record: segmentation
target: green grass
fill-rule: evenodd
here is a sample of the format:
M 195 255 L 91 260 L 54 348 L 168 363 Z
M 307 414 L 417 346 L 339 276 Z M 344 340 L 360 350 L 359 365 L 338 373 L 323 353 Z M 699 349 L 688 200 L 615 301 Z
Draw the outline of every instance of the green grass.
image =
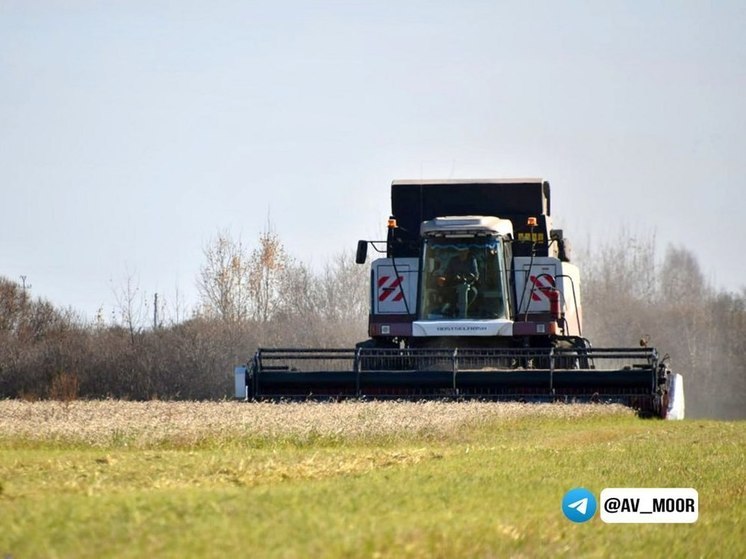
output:
M 0 429 L 0 556 L 27 557 L 598 557 L 746 557 L 746 424 L 739 422 L 688 421 L 672 422 L 641 420 L 624 411 L 570 415 L 530 414 L 516 416 L 470 417 L 445 429 L 403 426 L 400 432 L 327 430 L 314 424 L 300 435 L 291 429 L 258 436 L 240 430 L 185 440 L 176 436 L 140 441 L 129 431 L 95 444 L 83 437 L 21 436 L 10 428 Z M 575 486 L 585 486 L 598 495 L 604 487 L 694 487 L 700 494 L 699 522 L 692 525 L 606 525 L 598 517 L 580 526 L 566 520 L 559 505 L 565 492 Z M 358 404 L 353 416 L 363 424 L 390 410 Z M 447 417 L 448 406 L 437 411 Z

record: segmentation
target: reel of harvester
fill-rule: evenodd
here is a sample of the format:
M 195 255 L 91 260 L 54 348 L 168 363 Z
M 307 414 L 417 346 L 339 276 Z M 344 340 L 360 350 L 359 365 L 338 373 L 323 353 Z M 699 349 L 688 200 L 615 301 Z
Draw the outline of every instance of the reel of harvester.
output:
M 252 400 L 334 400 L 354 398 L 363 399 L 468 399 L 535 402 L 583 402 L 620 403 L 638 410 L 641 414 L 665 416 L 673 403 L 670 393 L 676 378 L 653 348 L 511 349 L 458 348 L 390 349 L 360 347 L 355 349 L 258 349 L 249 365 L 236 368 L 236 396 Z

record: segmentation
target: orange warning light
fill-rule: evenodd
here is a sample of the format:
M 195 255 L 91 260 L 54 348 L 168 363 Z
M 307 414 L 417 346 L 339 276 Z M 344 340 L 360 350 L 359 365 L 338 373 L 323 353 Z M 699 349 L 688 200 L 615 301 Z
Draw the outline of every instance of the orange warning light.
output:
M 536 217 L 528 217 L 527 221 L 527 225 L 530 227 L 534 227 L 538 225 L 537 224 L 538 222 Z

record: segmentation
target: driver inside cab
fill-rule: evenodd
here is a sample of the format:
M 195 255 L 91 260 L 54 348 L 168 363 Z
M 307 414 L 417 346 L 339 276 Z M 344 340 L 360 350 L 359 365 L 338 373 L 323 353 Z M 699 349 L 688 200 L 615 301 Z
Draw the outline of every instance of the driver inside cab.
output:
M 472 297 L 477 294 L 474 286 L 479 279 L 478 263 L 476 257 L 469 251 L 467 247 L 459 247 L 456 253 L 450 260 L 445 270 L 444 275 L 437 277 L 437 285 L 441 288 L 441 292 L 446 304 L 443 310 L 446 313 L 453 312 L 457 305 L 458 299 L 458 287 L 464 285 L 469 286 L 469 290 L 473 292 Z

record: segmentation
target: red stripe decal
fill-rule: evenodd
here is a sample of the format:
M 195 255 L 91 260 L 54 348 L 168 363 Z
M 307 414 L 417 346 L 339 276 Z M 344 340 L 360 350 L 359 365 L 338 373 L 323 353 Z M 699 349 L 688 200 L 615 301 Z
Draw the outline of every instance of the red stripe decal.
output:
M 400 286 L 403 280 L 403 276 L 398 277 L 388 286 L 384 287 L 384 285 L 389 278 L 387 275 L 385 278 L 379 278 L 379 283 L 378 281 L 380 292 L 379 297 L 379 301 L 382 302 L 386 300 L 390 296 L 399 288 L 399 293 L 391 300 L 395 301 L 399 301 L 403 296 Z

